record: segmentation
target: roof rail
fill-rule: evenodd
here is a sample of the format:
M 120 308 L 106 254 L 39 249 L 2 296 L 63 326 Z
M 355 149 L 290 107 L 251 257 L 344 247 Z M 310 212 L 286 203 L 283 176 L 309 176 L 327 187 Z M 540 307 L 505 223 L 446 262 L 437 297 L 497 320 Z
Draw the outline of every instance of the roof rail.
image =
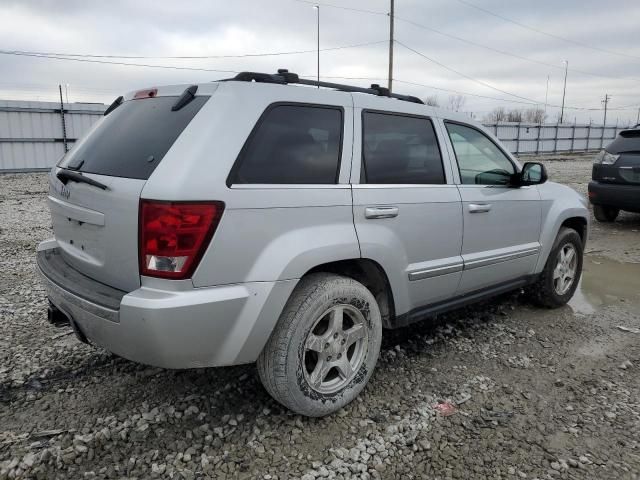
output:
M 380 96 L 384 96 L 414 103 L 425 104 L 422 100 L 414 96 L 391 93 L 388 88 L 384 88 L 377 84 L 373 84 L 368 88 L 354 86 L 322 81 L 310 80 L 301 78 L 296 74 L 280 68 L 276 74 L 271 74 L 255 72 L 242 72 L 231 78 L 220 81 L 239 81 L 263 83 L 286 84 L 296 84 L 331 88 L 339 91 L 365 93 Z

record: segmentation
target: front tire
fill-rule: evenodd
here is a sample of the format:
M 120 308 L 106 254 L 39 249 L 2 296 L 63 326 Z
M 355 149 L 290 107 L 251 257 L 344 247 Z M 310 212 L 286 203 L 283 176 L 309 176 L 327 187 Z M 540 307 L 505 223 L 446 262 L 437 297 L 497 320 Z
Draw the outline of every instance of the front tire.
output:
M 257 361 L 257 368 L 264 387 L 274 399 L 294 412 L 307 416 L 318 417 L 333 413 L 349 403 L 359 394 L 369 380 L 377 361 L 381 345 L 382 325 L 380 310 L 374 297 L 365 286 L 348 277 L 325 273 L 316 273 L 303 278 L 289 299 L 269 339 Z
M 615 220 L 619 214 L 620 210 L 617 208 L 609 206 L 598 205 L 594 205 L 593 210 L 595 218 L 600 222 L 609 223 L 615 221 Z
M 529 289 L 533 301 L 538 305 L 549 308 L 555 308 L 565 305 L 572 297 L 578 285 L 582 270 L 583 262 L 583 246 L 582 239 L 576 231 L 566 227 L 562 227 L 557 236 L 544 268 L 538 279 Z

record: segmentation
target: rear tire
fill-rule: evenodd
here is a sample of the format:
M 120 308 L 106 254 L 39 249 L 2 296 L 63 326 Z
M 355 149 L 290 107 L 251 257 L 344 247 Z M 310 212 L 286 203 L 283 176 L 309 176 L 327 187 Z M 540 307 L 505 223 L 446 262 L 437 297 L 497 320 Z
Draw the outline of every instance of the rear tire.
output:
M 600 222 L 609 223 L 615 221 L 615 220 L 619 214 L 620 210 L 614 207 L 599 205 L 594 205 L 593 210 L 595 218 Z
M 540 306 L 548 308 L 555 308 L 565 305 L 572 297 L 578 285 L 582 271 L 583 259 L 583 246 L 582 239 L 576 231 L 570 228 L 562 227 L 559 232 L 549 255 L 544 269 L 535 283 L 528 288 L 529 295 L 532 301 Z
M 325 273 L 315 273 L 303 278 L 290 297 L 269 339 L 257 361 L 258 372 L 264 387 L 273 398 L 292 411 L 306 416 L 319 417 L 333 413 L 354 400 L 369 380 L 378 359 L 382 334 L 382 324 L 380 310 L 374 297 L 365 286 L 348 277 Z

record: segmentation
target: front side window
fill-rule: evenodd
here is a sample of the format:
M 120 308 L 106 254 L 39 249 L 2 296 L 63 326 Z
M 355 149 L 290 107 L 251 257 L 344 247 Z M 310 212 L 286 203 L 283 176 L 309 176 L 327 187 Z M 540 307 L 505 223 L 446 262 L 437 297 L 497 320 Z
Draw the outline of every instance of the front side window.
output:
M 446 122 L 446 126 L 455 152 L 462 184 L 499 185 L 506 185 L 510 183 L 512 176 L 515 172 L 515 167 L 508 157 L 485 135 L 477 129 L 464 125 Z
M 230 184 L 333 184 L 337 183 L 341 145 L 343 117 L 342 110 L 337 108 L 297 105 L 276 105 L 265 112 L 244 147 L 230 176 Z
M 370 184 L 446 184 L 441 155 L 433 125 L 429 119 L 382 113 L 363 112 L 363 163 L 364 171 L 363 180 Z

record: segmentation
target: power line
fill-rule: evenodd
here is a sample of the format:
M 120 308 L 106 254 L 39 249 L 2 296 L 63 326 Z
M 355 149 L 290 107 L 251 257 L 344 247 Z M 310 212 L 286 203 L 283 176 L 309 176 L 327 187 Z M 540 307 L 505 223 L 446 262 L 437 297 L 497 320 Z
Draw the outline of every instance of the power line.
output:
M 431 89 L 451 93 L 499 101 L 507 103 L 529 105 L 534 106 L 540 104 L 533 101 L 524 101 L 508 99 L 484 95 L 463 91 L 438 87 L 431 85 L 409 81 L 397 78 L 394 78 L 394 81 L 399 83 Z M 322 79 L 356 80 L 379 81 L 387 80 L 386 78 L 378 77 L 355 77 L 333 76 L 321 76 Z M 314 78 L 310 75 L 301 75 L 301 77 L 308 78 Z
M 68 57 L 90 58 L 123 59 L 213 59 L 236 58 L 259 57 L 277 56 L 301 54 L 316 53 L 317 49 L 305 50 L 274 52 L 254 53 L 231 55 L 210 55 L 188 56 L 146 56 L 114 55 L 86 54 L 75 53 L 45 52 L 16 50 L 4 51 L 2 53 L 11 52 L 15 54 Z M 381 41 L 369 42 L 319 49 L 324 52 L 375 45 L 388 42 L 382 39 Z
M 44 55 L 33 53 L 0 50 L 0 54 L 22 56 L 60 60 L 115 65 L 133 67 L 153 68 L 179 70 L 212 72 L 217 73 L 238 73 L 238 70 L 226 70 L 164 65 L 158 65 L 111 61 L 85 58 L 70 58 L 53 55 Z M 525 101 L 523 102 L 511 101 L 511 103 L 523 103 L 535 105 L 541 103 L 535 100 L 525 97 L 500 89 L 480 80 L 476 79 L 443 64 L 406 45 L 396 39 L 395 42 L 429 61 L 438 65 L 463 77 L 499 92 Z M 435 89 L 454 92 L 484 98 L 488 98 L 501 101 L 508 101 L 505 99 L 501 99 L 493 97 L 454 91 L 426 85 L 416 84 L 417 85 Z M 597 108 L 575 107 L 566 107 L 564 108 L 575 110 L 600 110 Z M 372 79 L 369 77 L 350 77 L 354 79 Z M 411 84 L 411 82 L 396 80 L 402 83 Z M 617 108 L 609 110 L 620 110 L 625 108 Z M 553 107 L 559 107 L 556 105 L 549 105 Z M 346 78 L 344 77 L 334 77 L 337 78 Z
M 457 40 L 464 43 L 478 47 L 497 53 L 507 56 L 510 56 L 518 59 L 551 68 L 564 70 L 564 67 L 550 63 L 530 58 L 510 52 L 502 50 L 483 44 L 472 41 L 419 23 L 396 15 L 395 18 L 400 21 L 410 24 L 416 27 L 450 38 Z M 602 78 L 620 80 L 626 80 L 625 78 L 615 77 L 589 72 L 572 68 L 570 71 L 581 74 L 591 76 Z M 626 79 L 636 82 L 640 82 L 640 79 L 630 78 Z
M 220 73 L 238 73 L 238 70 L 229 70 L 213 69 L 198 67 L 193 67 L 169 65 L 160 65 L 114 61 L 110 60 L 104 60 L 104 58 L 159 58 L 175 58 L 192 58 L 190 57 L 151 57 L 119 56 L 75 54 L 50 53 L 46 52 L 36 52 L 16 50 L 0 50 L 0 54 L 17 56 L 21 56 L 59 60 L 126 66 L 179 70 L 198 71 Z M 229 58 L 252 57 L 283 55 L 306 53 L 316 53 L 318 50 L 306 50 L 304 51 L 278 52 L 255 54 L 247 54 L 236 56 L 232 55 L 215 57 L 213 56 L 208 57 L 204 56 L 196 58 Z M 383 43 L 387 40 L 327 48 L 320 51 L 329 51 L 366 46 Z
M 394 15 L 395 19 L 425 30 L 472 45 L 507 56 L 540 65 L 556 69 L 565 70 L 562 66 L 530 58 L 510 52 L 502 50 L 442 31 L 411 20 Z M 298 2 L 317 5 L 375 15 L 389 16 L 389 13 L 349 7 L 326 3 L 319 3 L 312 0 L 293 0 Z M 620 80 L 628 80 L 640 83 L 640 79 L 630 77 L 626 78 L 616 77 L 590 72 L 572 68 L 570 71 L 581 74 L 601 78 Z M 482 8 L 468 3 L 468 5 L 484 10 Z
M 508 103 L 522 104 L 534 106 L 539 104 L 538 103 L 527 101 L 514 100 L 495 97 L 478 94 L 456 90 L 448 89 L 443 88 L 425 84 L 408 81 L 395 78 L 394 80 L 399 83 L 410 85 L 418 86 L 446 92 L 469 96 L 500 101 Z
M 606 53 L 640 60 L 640 57 L 633 55 L 606 49 L 590 45 L 570 39 L 532 27 L 484 8 L 465 0 L 457 0 L 458 2 L 483 12 L 487 14 L 501 19 L 505 21 L 519 26 L 522 28 L 553 38 L 577 45 L 586 48 Z
M 104 64 L 139 67 L 179 70 L 197 71 L 221 73 L 238 73 L 238 71 L 232 70 L 227 70 L 211 69 L 180 66 L 157 65 L 123 62 L 119 62 L 104 60 L 81 58 L 64 57 L 52 55 L 43 55 L 28 53 L 23 53 L 12 51 L 0 50 L 0 54 L 8 55 L 21 56 L 59 60 Z
M 364 13 L 382 16 L 386 16 L 389 14 L 386 12 L 382 12 L 365 9 L 349 7 L 327 3 L 318 2 L 311 0 L 293 0 L 300 3 L 304 3 L 312 5 L 317 5 L 329 7 L 339 9 Z
M 406 45 L 400 41 L 396 40 L 397 43 L 405 48 L 410 51 L 427 60 L 440 66 L 441 67 L 467 79 L 491 89 L 507 95 L 534 103 L 542 103 L 529 98 L 525 97 L 503 90 L 485 82 L 474 78 L 456 70 L 424 54 Z
M 395 42 L 423 58 L 433 63 L 462 77 L 486 87 L 504 94 L 535 104 L 542 104 L 542 102 L 506 91 L 485 82 L 477 79 L 452 68 L 418 51 L 406 45 L 398 40 Z M 577 107 L 569 107 L 565 106 L 564 109 L 591 111 L 601 110 L 599 108 Z M 559 105 L 548 105 L 550 106 L 559 108 Z

